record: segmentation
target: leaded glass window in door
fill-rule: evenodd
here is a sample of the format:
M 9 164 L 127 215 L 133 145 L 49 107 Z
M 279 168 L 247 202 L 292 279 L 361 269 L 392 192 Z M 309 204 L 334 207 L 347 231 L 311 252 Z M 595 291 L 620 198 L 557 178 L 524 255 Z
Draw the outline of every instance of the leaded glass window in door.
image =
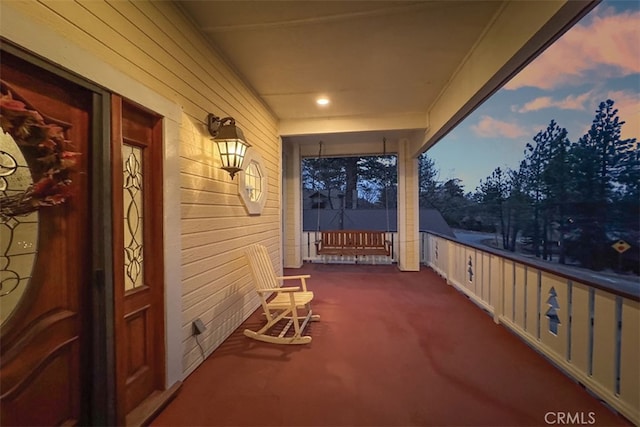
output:
M 137 288 L 144 284 L 143 252 L 143 220 L 144 216 L 143 207 L 143 162 L 142 149 L 138 147 L 124 144 L 123 149 L 123 174 L 124 242 L 125 291 Z
M 15 311 L 25 294 L 30 282 L 37 254 L 38 240 L 39 212 L 33 212 L 27 215 L 5 216 L 3 212 L 0 216 L 0 325 L 4 324 Z M 15 140 L 8 134 L 0 130 L 0 194 L 5 198 L 22 193 L 33 184 L 32 177 L 27 162 Z

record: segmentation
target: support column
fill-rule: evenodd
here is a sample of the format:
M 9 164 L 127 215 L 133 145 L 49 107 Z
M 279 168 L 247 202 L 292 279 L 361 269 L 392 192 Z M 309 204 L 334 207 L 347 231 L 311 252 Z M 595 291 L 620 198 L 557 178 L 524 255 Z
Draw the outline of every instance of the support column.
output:
M 398 252 L 398 266 L 401 271 L 420 271 L 419 208 L 419 176 L 418 159 L 411 155 L 409 139 L 401 139 L 398 144 Z
M 300 268 L 302 264 L 301 242 L 302 238 L 302 211 L 301 188 L 301 161 L 299 145 L 283 143 L 283 173 L 282 222 L 283 244 L 283 264 L 285 268 Z

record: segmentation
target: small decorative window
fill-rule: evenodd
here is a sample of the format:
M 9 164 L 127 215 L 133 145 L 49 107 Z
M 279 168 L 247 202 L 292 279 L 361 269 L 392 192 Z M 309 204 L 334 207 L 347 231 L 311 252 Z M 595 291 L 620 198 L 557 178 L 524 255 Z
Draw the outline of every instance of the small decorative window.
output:
M 258 201 L 262 193 L 262 184 L 261 180 L 262 176 L 260 169 L 258 165 L 255 161 L 251 161 L 246 168 L 245 173 L 245 190 L 250 201 L 254 202 Z
M 243 201 L 247 210 L 250 215 L 260 215 L 266 202 L 267 190 L 267 180 L 266 171 L 263 166 L 262 159 L 259 153 L 252 147 L 246 154 L 244 161 L 244 170 L 238 174 L 239 178 L 238 183 L 238 193 Z

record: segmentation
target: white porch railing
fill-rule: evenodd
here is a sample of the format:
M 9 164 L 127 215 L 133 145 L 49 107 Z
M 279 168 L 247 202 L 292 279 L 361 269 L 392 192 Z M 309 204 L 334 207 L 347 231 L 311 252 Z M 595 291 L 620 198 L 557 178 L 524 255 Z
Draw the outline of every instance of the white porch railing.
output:
M 392 257 L 380 256 L 351 256 L 337 256 L 317 255 L 315 243 L 320 237 L 319 232 L 313 231 L 306 231 L 302 233 L 302 252 L 303 262 L 316 262 L 339 263 L 345 263 L 352 264 L 357 262 L 359 264 L 390 264 L 397 261 L 397 247 L 396 249 L 397 236 L 397 232 L 385 232 L 386 240 L 391 241 L 392 251 Z
M 485 250 L 434 234 L 421 233 L 422 261 L 485 310 L 492 314 L 495 322 L 503 324 L 559 366 L 571 377 L 585 386 L 635 424 L 640 426 L 640 292 L 618 291 L 566 273 L 553 271 L 553 267 L 540 266 L 538 262 L 523 260 L 489 249 Z

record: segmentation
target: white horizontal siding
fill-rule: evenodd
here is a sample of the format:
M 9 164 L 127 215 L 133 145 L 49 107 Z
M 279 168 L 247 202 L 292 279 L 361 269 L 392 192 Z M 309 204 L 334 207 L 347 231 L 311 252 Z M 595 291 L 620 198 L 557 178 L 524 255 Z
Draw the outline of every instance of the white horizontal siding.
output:
M 259 304 L 253 296 L 248 272 L 242 249 L 249 244 L 259 241 L 268 246 L 276 267 L 280 270 L 280 164 L 281 152 L 277 121 L 251 90 L 217 54 L 178 5 L 171 2 L 131 1 L 11 1 L 12 8 L 38 25 L 55 33 L 163 97 L 181 106 L 183 113 L 179 133 L 179 176 L 169 177 L 179 183 L 181 220 L 181 253 L 174 256 L 181 259 L 182 275 L 182 333 L 184 374 L 190 373 L 202 360 L 195 341 L 191 336 L 191 322 L 196 318 L 202 318 L 208 330 L 200 338 L 206 352 L 210 354 Z M 232 181 L 227 173 L 219 169 L 219 159 L 204 125 L 208 111 L 220 116 L 233 116 L 251 144 L 262 156 L 268 176 L 267 202 L 262 215 L 249 217 L 237 193 L 237 178 Z M 64 58 L 70 64 L 83 58 Z M 65 49 L 65 44 L 53 48 L 58 52 Z

